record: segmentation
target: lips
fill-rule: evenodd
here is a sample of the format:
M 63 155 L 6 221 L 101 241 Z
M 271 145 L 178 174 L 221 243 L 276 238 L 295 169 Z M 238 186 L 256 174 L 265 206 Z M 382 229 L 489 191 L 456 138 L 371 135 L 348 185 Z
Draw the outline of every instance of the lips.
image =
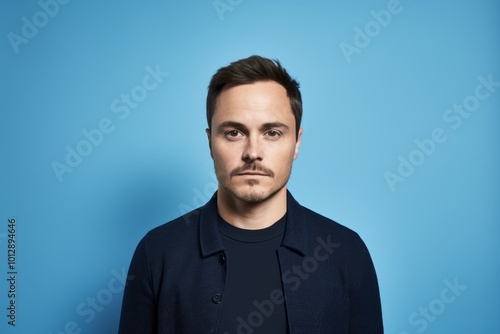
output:
M 270 175 L 258 173 L 240 173 L 236 175 L 241 176 L 268 176 Z
M 229 174 L 232 176 L 263 176 L 274 177 L 274 174 L 272 170 L 257 164 L 250 164 L 237 168 L 236 168 Z

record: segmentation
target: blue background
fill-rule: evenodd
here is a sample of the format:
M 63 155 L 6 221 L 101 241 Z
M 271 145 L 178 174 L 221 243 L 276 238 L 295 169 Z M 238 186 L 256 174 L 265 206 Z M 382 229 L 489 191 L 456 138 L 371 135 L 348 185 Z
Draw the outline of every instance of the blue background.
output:
M 495 1 L 447 1 L 403 0 L 393 8 L 390 1 L 308 1 L 220 0 L 218 13 L 213 1 L 72 1 L 54 6 L 54 1 L 1 1 L 1 92 L 0 255 L 0 333 L 60 333 L 74 322 L 82 333 L 113 333 L 117 331 L 122 294 L 117 276 L 127 269 L 137 242 L 148 230 L 206 202 L 216 188 L 205 132 L 205 95 L 210 76 L 222 65 L 253 54 L 279 59 L 301 84 L 304 102 L 303 141 L 289 187 L 296 198 L 304 205 L 357 231 L 369 247 L 378 273 L 386 333 L 499 333 L 500 281 L 499 125 L 500 87 L 480 88 L 483 94 L 489 93 L 459 125 L 443 118 L 453 105 L 472 101 L 481 77 L 500 82 L 500 5 Z M 7 326 L 7 221 L 11 216 L 17 219 L 17 327 Z M 95 129 L 107 118 L 114 130 L 101 136 L 73 170 L 57 176 L 52 163 L 66 164 L 67 146 L 74 149 L 86 138 L 81 131 Z M 133 91 L 142 100 L 125 116 L 112 110 L 112 102 Z M 434 128 L 442 129 L 446 139 L 424 155 L 413 141 L 430 139 Z M 401 157 L 419 164 L 391 187 L 384 173 L 398 173 Z M 149 67 L 166 73 L 154 90 L 140 90 Z M 452 303 L 438 302 L 447 280 L 463 286 Z M 374 15 L 389 7 L 398 11 L 382 24 L 376 23 Z M 418 314 L 423 307 L 434 309 L 432 321 Z M 358 48 L 350 55 L 342 51 L 342 42 Z M 23 28 L 27 21 L 39 23 L 36 33 L 27 28 Z M 86 303 L 94 298 L 100 302 L 97 312 Z M 47 2 L 52 15 L 38 13 Z M 13 34 L 26 40 L 12 43 Z

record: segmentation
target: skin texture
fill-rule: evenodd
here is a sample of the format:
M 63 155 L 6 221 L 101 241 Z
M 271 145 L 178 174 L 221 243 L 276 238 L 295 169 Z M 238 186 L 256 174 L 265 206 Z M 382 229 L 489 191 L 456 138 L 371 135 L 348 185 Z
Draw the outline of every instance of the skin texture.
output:
M 207 130 L 210 150 L 218 180 L 218 213 L 229 223 L 241 228 L 250 229 L 258 229 L 270 226 L 286 213 L 286 185 L 291 173 L 293 160 L 297 157 L 301 140 L 302 128 L 296 136 L 295 119 L 284 87 L 273 81 L 264 81 L 250 84 L 237 85 L 226 87 L 218 97 L 215 112 L 211 121 L 211 128 Z

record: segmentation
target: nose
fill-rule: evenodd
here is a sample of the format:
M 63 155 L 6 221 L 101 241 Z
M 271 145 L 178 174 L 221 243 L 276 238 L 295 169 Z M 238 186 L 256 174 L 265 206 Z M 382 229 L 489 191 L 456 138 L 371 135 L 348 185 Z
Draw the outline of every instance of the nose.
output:
M 251 163 L 257 161 L 261 161 L 262 159 L 262 153 L 257 138 L 252 138 L 249 136 L 246 142 L 244 152 L 243 150 L 242 160 L 246 163 Z

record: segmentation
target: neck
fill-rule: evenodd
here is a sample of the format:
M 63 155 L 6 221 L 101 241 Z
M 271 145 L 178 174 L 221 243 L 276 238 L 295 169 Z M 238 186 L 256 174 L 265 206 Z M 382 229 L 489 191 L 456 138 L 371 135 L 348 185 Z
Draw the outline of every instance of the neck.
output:
M 219 188 L 217 196 L 217 201 L 218 211 L 221 217 L 230 224 L 236 227 L 244 229 L 253 230 L 262 229 L 270 226 L 283 217 L 287 209 L 287 192 L 285 186 L 275 194 L 264 201 L 255 203 L 242 201 L 229 194 L 223 189 Z

